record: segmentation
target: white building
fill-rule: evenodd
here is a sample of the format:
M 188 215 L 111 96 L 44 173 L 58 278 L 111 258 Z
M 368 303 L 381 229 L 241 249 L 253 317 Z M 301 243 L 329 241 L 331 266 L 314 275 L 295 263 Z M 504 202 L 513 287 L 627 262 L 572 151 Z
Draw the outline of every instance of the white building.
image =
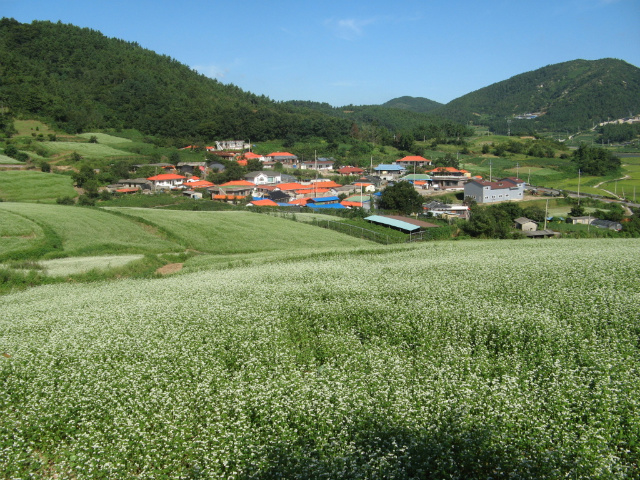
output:
M 491 203 L 505 201 L 523 200 L 524 196 L 524 192 L 525 182 L 519 178 L 513 177 L 508 177 L 492 182 L 476 179 L 472 179 L 464 185 L 464 194 L 465 198 L 469 197 L 475 199 L 477 203 Z

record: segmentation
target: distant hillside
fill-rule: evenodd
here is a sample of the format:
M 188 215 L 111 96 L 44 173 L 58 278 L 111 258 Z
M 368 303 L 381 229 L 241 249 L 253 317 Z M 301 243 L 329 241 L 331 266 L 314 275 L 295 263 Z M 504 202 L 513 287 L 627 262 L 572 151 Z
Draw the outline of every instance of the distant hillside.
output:
M 432 112 L 451 120 L 488 124 L 500 133 L 507 130 L 507 119 L 511 120 L 511 130 L 583 129 L 608 118 L 619 118 L 640 112 L 640 69 L 621 60 L 603 59 L 594 61 L 578 60 L 547 66 L 534 71 L 521 74 L 460 97 Z M 519 119 L 515 118 L 527 114 L 538 114 L 532 119 Z
M 398 131 L 406 131 L 413 130 L 426 124 L 441 123 L 441 120 L 410 109 L 402 108 L 389 107 L 382 105 L 349 105 L 338 107 L 333 107 L 329 104 L 302 100 L 283 102 L 287 105 L 290 105 L 295 107 L 308 109 L 343 119 L 347 119 L 352 123 L 363 125 L 374 125 L 388 129 L 393 132 Z
M 391 100 L 381 105 L 384 107 L 394 108 L 407 110 L 418 113 L 429 113 L 438 108 L 443 106 L 443 104 L 426 98 L 420 97 L 403 96 Z
M 0 102 L 14 114 L 41 118 L 73 133 L 91 129 L 110 128 L 133 128 L 145 133 L 189 141 L 229 138 L 244 138 L 254 140 L 283 137 L 287 134 L 320 136 L 330 139 L 339 139 L 347 136 L 352 123 L 310 110 L 291 109 L 267 98 L 246 92 L 233 85 L 225 85 L 199 74 L 170 57 L 157 54 L 134 43 L 108 38 L 96 31 L 59 23 L 35 21 L 30 24 L 21 24 L 15 20 L 4 18 L 0 22 Z

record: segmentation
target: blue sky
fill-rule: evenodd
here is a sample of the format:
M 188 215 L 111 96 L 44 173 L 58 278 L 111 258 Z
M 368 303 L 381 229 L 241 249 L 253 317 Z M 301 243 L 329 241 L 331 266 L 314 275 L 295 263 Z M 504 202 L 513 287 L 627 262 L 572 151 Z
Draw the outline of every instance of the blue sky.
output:
M 212 1 L 118 0 L 0 0 L 0 15 L 26 23 L 36 20 L 59 21 L 97 30 L 108 36 L 136 42 L 143 47 L 171 57 L 223 83 L 232 83 L 245 90 L 277 100 L 310 100 L 329 103 L 335 106 L 379 104 L 401 95 L 424 97 L 444 103 L 488 85 L 547 65 L 581 58 L 591 60 L 613 56 L 640 67 L 640 0 L 451 0 L 447 1 L 413 0 L 322 0 L 313 2 L 282 0 Z

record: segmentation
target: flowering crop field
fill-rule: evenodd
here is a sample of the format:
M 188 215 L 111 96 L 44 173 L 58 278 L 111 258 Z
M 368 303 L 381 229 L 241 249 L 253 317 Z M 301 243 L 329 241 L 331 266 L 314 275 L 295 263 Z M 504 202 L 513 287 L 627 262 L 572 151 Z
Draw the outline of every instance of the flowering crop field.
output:
M 590 239 L 582 240 L 436 242 L 331 253 L 274 264 L 205 270 L 168 278 L 44 286 L 0 298 L 0 478 L 73 478 L 78 479 L 177 478 L 638 478 L 640 474 L 640 241 L 633 239 Z

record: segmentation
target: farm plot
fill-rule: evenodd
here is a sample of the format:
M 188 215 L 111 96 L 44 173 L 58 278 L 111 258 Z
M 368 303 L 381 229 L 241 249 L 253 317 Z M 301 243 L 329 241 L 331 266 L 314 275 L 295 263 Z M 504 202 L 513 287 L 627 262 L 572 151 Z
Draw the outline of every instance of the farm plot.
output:
M 341 253 L 286 263 L 205 271 L 169 278 L 86 285 L 58 284 L 0 297 L 0 380 L 0 473 L 7 478 L 391 478 L 639 478 L 640 384 L 638 339 L 640 303 L 640 245 L 637 240 L 584 240 L 449 242 Z M 433 277 L 433 272 L 456 264 L 456 273 Z
M 42 204 L 0 202 L 0 211 L 22 217 L 44 229 L 50 249 L 38 253 L 38 257 L 80 256 L 85 255 L 124 253 L 159 253 L 180 251 L 184 248 L 175 243 L 160 237 L 148 228 L 128 219 L 101 210 L 71 206 L 50 205 Z
M 72 178 L 69 176 L 59 175 L 37 171 L 31 171 L 25 170 L 17 171 L 6 170 L 8 171 L 0 171 L 0 199 L 7 202 L 37 202 L 54 203 L 56 198 L 68 196 L 73 198 L 77 195 L 73 187 Z
M 208 253 L 223 254 L 232 254 L 281 250 L 307 249 L 311 246 L 317 249 L 330 248 L 339 249 L 369 245 L 369 242 L 302 223 L 271 216 L 239 211 L 204 211 L 200 212 L 186 211 L 142 209 L 113 209 L 128 215 L 143 219 L 161 228 L 177 238 L 189 248 Z
M 41 227 L 34 222 L 28 219 L 14 213 L 0 209 L 0 258 L 18 252 L 22 252 L 36 245 L 44 243 L 45 235 Z
M 72 152 L 76 152 L 86 158 L 99 158 L 119 156 L 131 156 L 130 152 L 117 149 L 105 144 L 95 143 L 63 142 L 58 141 L 54 142 L 47 142 L 42 144 L 52 155 L 61 154 L 71 154 Z M 120 143 L 124 143 L 127 141 L 123 139 Z
M 88 140 L 92 138 L 92 137 L 96 137 L 97 143 L 106 145 L 110 145 L 127 144 L 132 143 L 132 140 L 103 133 L 82 133 L 77 136 Z

